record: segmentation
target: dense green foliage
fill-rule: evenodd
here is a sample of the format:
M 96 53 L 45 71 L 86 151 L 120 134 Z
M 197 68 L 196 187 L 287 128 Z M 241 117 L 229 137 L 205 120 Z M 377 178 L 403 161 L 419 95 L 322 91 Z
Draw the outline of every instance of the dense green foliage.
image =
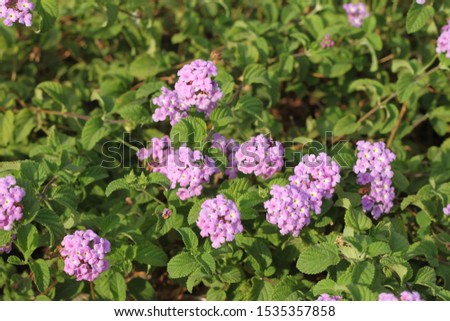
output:
M 441 209 L 450 202 L 450 113 L 449 64 L 444 55 L 436 55 L 436 40 L 450 13 L 450 1 L 436 0 L 423 6 L 407 1 L 368 1 L 370 16 L 359 29 L 350 26 L 340 1 L 267 0 L 253 1 L 210 0 L 187 1 L 105 0 L 40 0 L 32 27 L 0 27 L 0 178 L 12 173 L 28 193 L 23 202 L 25 216 L 12 231 L 17 234 L 11 254 L 0 255 L 0 298 L 6 300 L 68 300 L 87 297 L 92 290 L 88 282 L 78 282 L 65 274 L 58 248 L 63 236 L 77 229 L 92 229 L 113 244 L 108 258 L 112 267 L 93 283 L 96 299 L 117 300 L 177 299 L 189 293 L 212 300 L 313 300 L 323 293 L 341 295 L 347 300 L 376 300 L 379 292 L 419 291 L 425 300 L 450 300 L 450 219 Z M 205 140 L 211 131 L 242 141 L 261 132 L 285 143 L 286 157 L 294 167 L 304 152 L 325 151 L 340 163 L 342 179 L 332 200 L 325 201 L 324 209 L 298 237 L 282 236 L 277 227 L 266 222 L 263 204 L 272 184 L 282 184 L 293 171 L 289 167 L 269 180 L 241 174 L 231 181 L 218 178 L 204 189 L 202 197 L 181 202 L 162 174 L 145 171 L 135 156 L 136 150 L 153 137 L 176 134 L 191 144 Z M 178 68 L 196 58 L 212 59 L 220 70 L 216 79 L 225 95 L 210 119 L 189 117 L 171 130 L 169 122 L 153 123 L 151 98 L 159 94 L 161 86 L 173 86 Z M 387 142 L 398 158 L 393 164 L 396 196 L 392 212 L 376 221 L 361 210 L 361 191 L 352 168 L 356 161 L 355 144 L 359 139 Z M 195 224 L 202 200 L 221 191 L 235 200 L 243 216 L 244 233 L 215 250 L 208 239 L 201 238 Z M 323 50 L 319 43 L 327 33 L 336 41 L 336 46 Z M 10 241 L 11 232 L 0 231 L 0 246 Z M 166 206 L 174 212 L 167 220 L 160 216 Z M 122 154 L 113 161 L 111 147 Z

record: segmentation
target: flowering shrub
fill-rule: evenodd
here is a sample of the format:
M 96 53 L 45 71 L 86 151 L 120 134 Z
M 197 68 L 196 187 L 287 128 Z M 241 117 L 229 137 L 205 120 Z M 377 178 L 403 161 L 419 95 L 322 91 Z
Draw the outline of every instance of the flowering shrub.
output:
M 176 6 L 166 1 L 46 0 L 0 0 L 0 219 L 0 300 L 148 300 L 152 299 L 378 301 L 450 300 L 450 177 L 449 4 L 445 1 L 358 1 L 336 5 L 331 1 L 185 1 Z

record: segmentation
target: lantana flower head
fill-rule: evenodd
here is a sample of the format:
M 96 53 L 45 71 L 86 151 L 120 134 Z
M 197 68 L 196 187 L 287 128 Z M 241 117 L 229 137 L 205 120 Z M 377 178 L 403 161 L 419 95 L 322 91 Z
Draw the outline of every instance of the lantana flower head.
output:
M 96 233 L 91 230 L 82 231 L 81 229 L 72 234 L 65 236 L 61 244 L 62 248 L 60 252 L 64 259 L 64 270 L 68 275 L 75 276 L 77 281 L 92 281 L 99 277 L 101 273 L 109 269 L 109 263 L 105 256 L 111 250 L 109 241 L 103 238 L 99 237 Z

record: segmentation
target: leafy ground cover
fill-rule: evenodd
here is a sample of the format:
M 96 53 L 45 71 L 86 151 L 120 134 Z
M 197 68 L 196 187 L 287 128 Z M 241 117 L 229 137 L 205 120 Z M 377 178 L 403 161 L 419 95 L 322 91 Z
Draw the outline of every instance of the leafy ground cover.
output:
M 339 1 L 268 0 L 250 1 L 39 0 L 0 1 L 0 122 L 0 298 L 4 300 L 62 300 L 85 299 L 110 300 L 190 299 L 229 300 L 450 300 L 450 150 L 449 31 L 450 1 L 373 1 L 345 6 Z

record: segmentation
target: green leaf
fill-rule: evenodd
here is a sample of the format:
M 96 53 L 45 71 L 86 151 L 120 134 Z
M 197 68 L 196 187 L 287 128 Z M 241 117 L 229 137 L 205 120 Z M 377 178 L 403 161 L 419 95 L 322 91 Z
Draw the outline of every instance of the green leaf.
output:
M 425 266 L 418 270 L 414 283 L 419 285 L 428 286 L 436 284 L 436 273 L 434 269 L 428 266 Z
M 125 178 L 121 178 L 113 181 L 109 183 L 105 191 L 105 195 L 108 197 L 114 192 L 118 190 L 124 190 L 122 189 L 128 190 L 129 188 L 129 186 L 126 179 Z
M 347 285 L 347 288 L 350 293 L 351 296 L 354 301 L 376 301 L 377 299 L 377 294 L 370 290 L 368 287 L 360 285 L 356 285 L 350 284 L 351 285 Z
M 27 265 L 27 263 L 23 260 L 22 260 L 18 257 L 14 255 L 9 255 L 7 261 L 9 263 L 15 265 Z
M 42 165 L 39 164 L 33 161 L 25 161 L 21 163 L 20 172 L 21 170 L 21 178 L 26 179 L 32 182 L 35 186 L 39 186 L 43 184 L 46 179 L 46 173 Z
M 58 6 L 56 0 L 37 0 L 35 10 L 41 17 L 39 32 L 46 32 L 51 29 L 57 18 L 58 14 Z
M 183 253 L 178 254 L 172 258 L 170 260 L 167 266 L 167 270 L 169 274 L 170 278 L 180 278 L 185 277 L 192 273 L 197 267 L 197 263 L 195 259 L 191 254 L 186 252 L 181 252 Z
M 226 293 L 223 289 L 215 288 L 210 288 L 207 293 L 206 295 L 206 299 L 209 301 L 224 301 L 226 298 Z
M 39 259 L 29 264 L 32 272 L 34 276 L 34 280 L 37 287 L 40 292 L 43 292 L 49 287 L 50 283 L 50 270 L 48 264 L 43 259 Z
M 251 115 L 256 119 L 260 119 L 264 108 L 261 100 L 256 97 L 251 96 L 247 94 L 241 96 L 238 101 L 235 107 L 233 108 L 237 111 L 241 111 L 247 114 Z
M 354 267 L 354 268 L 352 272 L 352 283 L 357 284 L 369 286 L 373 283 L 375 276 L 375 267 L 372 262 L 364 261 L 359 263 Z
M 231 109 L 227 107 L 216 107 L 212 112 L 210 116 L 210 120 L 211 120 L 214 126 L 215 131 L 219 131 L 226 128 L 229 125 L 235 121 L 234 117 L 233 117 Z
M 196 234 L 191 229 L 187 227 L 182 227 L 184 228 L 180 228 L 177 230 L 180 234 L 187 249 L 192 251 L 193 250 L 198 248 L 198 238 Z
M 330 266 L 338 264 L 340 260 L 338 249 L 334 244 L 328 243 L 321 243 L 309 247 L 304 250 L 300 254 L 297 264 L 297 268 L 302 272 L 306 274 L 317 274 L 326 270 Z
M 36 218 L 35 216 L 35 221 L 44 226 L 48 230 L 50 237 L 50 245 L 53 246 L 60 243 L 62 239 L 66 233 L 64 227 L 60 218 L 55 212 L 46 208 L 43 208 L 38 211 Z
M 197 257 L 198 260 L 203 269 L 204 272 L 211 276 L 215 274 L 216 268 L 216 264 L 214 258 L 210 253 L 206 252 L 201 255 L 202 256 Z
M 148 78 L 156 75 L 159 71 L 159 60 L 155 58 L 151 57 L 147 54 L 143 54 L 134 59 L 130 66 L 129 73 L 131 76 L 142 79 Z
M 415 84 L 415 80 L 413 75 L 409 73 L 402 73 L 399 77 L 396 86 L 397 86 L 397 90 L 396 90 L 398 97 L 399 101 L 403 103 L 407 101 L 414 93 L 417 88 Z
M 108 173 L 106 169 L 100 166 L 94 166 L 86 168 L 82 173 L 81 173 L 79 178 L 81 183 L 85 186 L 87 186 L 97 181 L 99 181 L 109 177 Z
M 27 261 L 34 251 L 39 245 L 39 237 L 37 229 L 34 225 L 25 225 L 20 227 L 17 233 L 17 239 L 16 243 L 18 247 L 24 256 Z
M 381 258 L 380 262 L 384 268 L 383 269 L 387 277 L 390 277 L 393 271 L 398 277 L 402 285 L 411 278 L 413 273 L 410 265 L 407 261 L 402 258 L 394 256 L 388 256 Z
M 148 280 L 139 278 L 134 278 L 128 282 L 127 285 L 130 295 L 135 299 L 139 301 L 146 301 L 154 299 L 155 294 L 155 290 L 153 288 L 151 284 Z
M 40 89 L 43 91 L 49 96 L 56 102 L 61 105 L 64 106 L 66 105 L 63 86 L 59 83 L 50 81 L 46 81 L 41 83 L 36 87 L 36 89 Z
M 193 148 L 202 146 L 201 144 L 205 139 L 207 135 L 207 130 L 206 123 L 202 119 L 195 117 L 182 118 L 183 119 L 173 126 L 170 132 L 170 137 L 172 145 L 176 148 L 180 146 L 186 142 L 189 147 Z
M 164 87 L 165 83 L 160 81 L 152 81 L 141 86 L 136 92 L 136 99 L 138 99 L 146 97 L 157 92 L 163 87 Z
M 384 242 L 378 241 L 380 242 L 375 242 L 368 245 L 367 253 L 370 257 L 374 257 L 385 254 L 392 252 L 388 244 Z
M 188 217 L 188 224 L 192 225 L 193 224 L 197 221 L 199 214 L 201 210 L 201 205 L 202 201 L 196 201 L 192 206 L 189 212 Z
M 10 231 L 2 230 L 0 230 L 0 248 L 3 245 L 9 244 L 12 240 L 12 234 L 14 234 Z
M 407 258 L 412 258 L 423 255 L 429 263 L 431 266 L 436 267 L 439 265 L 438 254 L 438 250 L 436 246 L 436 244 L 429 240 L 421 240 L 423 241 L 416 242 L 410 245 L 406 254 Z
M 387 104 L 386 108 L 382 110 L 384 110 L 386 114 L 386 118 L 384 122 L 383 127 L 380 131 L 381 134 L 386 134 L 391 132 L 397 121 L 399 115 L 399 111 L 396 105 L 394 104 Z
M 300 283 L 295 277 L 291 276 L 285 276 L 273 289 L 272 295 L 270 299 L 273 301 L 288 301 L 301 300 L 302 293 L 300 289 Z
M 11 162 L 0 162 L 0 173 L 5 172 L 9 172 L 13 171 L 20 170 L 21 165 L 22 161 L 13 161 Z
M 170 182 L 167 177 L 163 174 L 158 172 L 153 172 L 149 174 L 148 178 L 148 182 L 152 184 L 156 184 L 161 186 L 167 189 L 170 187 Z
M 223 267 L 218 275 L 221 280 L 226 283 L 237 283 L 244 279 L 245 275 L 244 272 L 239 268 L 240 267 L 227 265 Z
M 167 265 L 168 258 L 164 251 L 158 246 L 149 242 L 145 242 L 137 245 L 137 249 L 135 259 L 138 263 L 147 264 L 152 266 L 163 267 Z
M 93 149 L 98 142 L 109 134 L 108 127 L 105 126 L 101 117 L 97 116 L 88 120 L 83 128 L 81 135 L 81 141 L 85 150 L 89 150 Z
M 2 146 L 7 146 L 11 141 L 13 137 L 14 127 L 14 114 L 11 110 L 7 110 L 3 115 L 0 115 L 1 116 L 0 121 L 1 133 L 0 142 Z
M 146 124 L 151 122 L 151 119 L 148 107 L 143 106 L 144 102 L 145 101 L 139 100 L 122 105 L 116 110 L 124 120 L 128 120 L 134 122 L 138 124 Z
M 67 185 L 61 185 L 52 190 L 51 197 L 52 200 L 58 203 L 63 206 L 70 208 L 72 211 L 76 211 L 78 203 L 78 198 L 74 190 L 74 189 Z
M 348 114 L 338 120 L 333 129 L 333 134 L 337 136 L 349 135 L 355 132 L 358 127 L 358 125 L 356 121 L 356 116 L 352 114 Z
M 220 187 L 219 192 L 224 194 L 229 198 L 233 199 L 236 203 L 243 193 L 245 193 L 251 187 L 251 183 L 248 178 L 237 178 L 230 181 L 224 182 Z
M 312 287 L 312 291 L 314 295 L 315 296 L 319 296 L 322 294 L 326 293 L 331 295 L 335 295 L 339 294 L 336 291 L 337 285 L 335 281 L 330 279 L 323 279 L 318 282 Z
M 251 237 L 246 237 L 239 234 L 235 238 L 237 245 L 245 250 L 250 260 L 252 266 L 255 270 L 256 273 L 260 275 L 264 273 L 264 270 L 270 266 L 272 262 L 272 256 L 269 248 L 267 245 L 265 240 L 257 238 Z
M 364 231 L 370 229 L 372 226 L 372 222 L 365 214 L 362 210 L 358 209 L 350 208 L 350 209 L 346 211 L 345 217 L 344 217 L 346 225 L 347 225 L 356 229 L 360 231 Z
M 269 87 L 271 86 L 268 77 L 267 71 L 265 67 L 263 65 L 259 64 L 249 64 L 244 70 L 243 74 L 244 84 L 248 85 L 253 84 L 261 84 L 265 85 Z
M 421 5 L 414 3 L 410 6 L 406 19 L 406 29 L 408 33 L 413 33 L 419 30 L 426 25 L 429 20 L 435 13 L 434 9 L 432 5 Z
M 126 299 L 126 291 L 127 287 L 126 282 L 124 278 L 120 273 L 115 272 L 110 275 L 110 277 L 108 281 L 112 295 L 113 295 L 113 300 L 118 301 L 125 301 Z
M 250 299 L 252 300 L 259 301 L 269 301 L 271 298 L 273 293 L 273 289 L 274 287 L 271 283 L 266 280 L 254 277 L 252 280 L 253 287 L 252 285 L 251 295 Z

